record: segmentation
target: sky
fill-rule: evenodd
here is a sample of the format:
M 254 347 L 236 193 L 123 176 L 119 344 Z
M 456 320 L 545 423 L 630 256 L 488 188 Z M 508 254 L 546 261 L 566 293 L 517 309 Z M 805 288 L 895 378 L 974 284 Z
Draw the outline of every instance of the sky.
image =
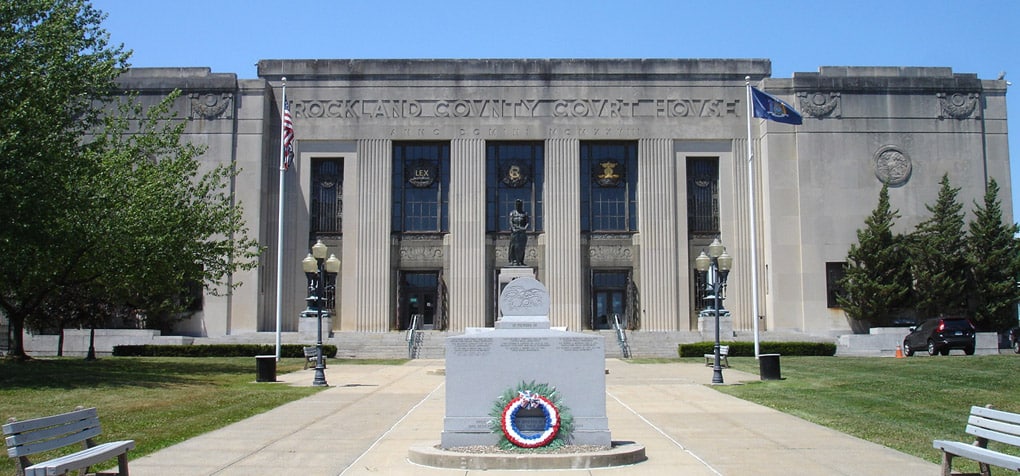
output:
M 719 0 L 524 0 L 502 1 L 476 0 L 276 0 L 92 0 L 93 6 L 109 14 L 103 24 L 113 42 L 133 51 L 132 67 L 210 67 L 215 73 L 236 73 L 240 79 L 257 78 L 255 64 L 261 59 L 561 58 L 763 58 L 771 60 L 773 78 L 790 78 L 794 72 L 817 72 L 820 66 L 895 66 L 950 67 L 956 73 L 974 73 L 981 79 L 996 79 L 1002 71 L 1016 85 L 1008 88 L 1009 131 L 1014 215 L 1020 215 L 1020 55 L 1020 0 L 759 0 L 755 1 Z

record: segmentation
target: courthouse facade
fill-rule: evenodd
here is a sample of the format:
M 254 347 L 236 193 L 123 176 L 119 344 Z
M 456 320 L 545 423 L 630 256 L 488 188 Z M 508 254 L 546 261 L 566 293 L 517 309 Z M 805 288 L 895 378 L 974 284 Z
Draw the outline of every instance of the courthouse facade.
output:
M 239 172 L 232 186 L 251 232 L 267 247 L 257 268 L 233 277 L 241 286 L 227 297 L 205 296 L 202 311 L 181 326 L 180 332 L 211 337 L 276 330 L 277 299 L 282 300 L 282 331 L 297 331 L 307 289 L 300 262 L 319 239 L 343 262 L 331 305 L 335 331 L 383 332 L 404 330 L 416 314 L 428 329 L 456 331 L 494 325 L 500 270 L 508 265 L 509 213 L 521 199 L 530 221 L 524 262 L 550 290 L 552 324 L 576 330 L 609 328 L 615 316 L 636 332 L 697 330 L 705 293 L 693 259 L 717 237 L 735 259 L 724 297 L 736 330 L 752 330 L 757 306 L 760 329 L 830 336 L 850 329 L 844 313 L 833 303 L 834 281 L 859 228 L 875 206 L 883 182 L 889 183 L 892 207 L 899 210 L 898 231 L 907 232 L 929 215 L 924 205 L 936 200 L 940 178 L 947 173 L 967 211 L 983 196 L 988 179 L 997 179 L 1007 220 L 1012 220 L 1004 80 L 985 80 L 946 68 L 832 67 L 772 79 L 770 60 L 520 60 L 262 60 L 255 80 L 198 68 L 151 68 L 131 70 L 120 83 L 153 103 L 175 88 L 184 91 L 175 107 L 189 122 L 186 139 L 209 147 L 202 161 L 234 164 Z M 748 118 L 747 84 L 789 101 L 805 118 L 798 126 Z M 281 103 L 285 89 L 295 129 L 295 165 L 280 178 Z M 283 243 L 277 242 L 279 202 L 283 204 Z M 277 249 L 282 250 L 282 274 L 277 269 Z

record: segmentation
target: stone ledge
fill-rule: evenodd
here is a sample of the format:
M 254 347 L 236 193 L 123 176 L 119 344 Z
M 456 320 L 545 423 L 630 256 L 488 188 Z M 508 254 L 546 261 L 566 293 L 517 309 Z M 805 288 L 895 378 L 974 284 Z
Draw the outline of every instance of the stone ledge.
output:
M 579 453 L 469 453 L 446 450 L 438 448 L 438 442 L 424 442 L 413 445 L 409 450 L 408 459 L 413 463 L 431 467 L 470 470 L 533 470 L 597 468 L 630 465 L 646 461 L 645 446 L 627 441 L 614 441 L 611 448 L 603 451 Z

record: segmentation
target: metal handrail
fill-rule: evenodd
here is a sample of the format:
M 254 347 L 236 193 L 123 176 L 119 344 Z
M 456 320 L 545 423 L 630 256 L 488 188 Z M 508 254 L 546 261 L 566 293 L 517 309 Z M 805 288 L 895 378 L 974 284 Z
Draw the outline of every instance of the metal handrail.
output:
M 420 351 L 421 337 L 421 332 L 418 328 L 419 315 L 417 314 L 412 315 L 412 320 L 407 332 L 406 340 L 408 343 L 408 358 L 413 359 L 417 358 L 419 349 Z
M 620 323 L 619 316 L 618 314 L 614 314 L 614 327 L 616 331 L 618 343 L 620 346 L 623 358 L 630 358 L 630 353 L 629 344 L 627 343 L 626 334 Z

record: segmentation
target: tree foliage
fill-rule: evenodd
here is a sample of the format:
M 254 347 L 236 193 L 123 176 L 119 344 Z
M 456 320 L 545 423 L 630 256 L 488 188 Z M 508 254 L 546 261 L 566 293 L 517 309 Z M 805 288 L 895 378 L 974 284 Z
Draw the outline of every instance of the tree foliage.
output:
M 27 0 L 0 3 L 0 204 L 0 296 L 0 307 L 12 326 L 12 354 L 23 356 L 22 330 L 25 323 L 50 323 L 51 313 L 76 302 L 86 309 L 97 309 L 97 302 L 118 309 L 138 309 L 148 316 L 172 319 L 187 305 L 181 294 L 193 283 L 202 283 L 211 289 L 229 289 L 231 273 L 254 266 L 259 247 L 243 227 L 240 205 L 234 203 L 227 184 L 235 171 L 225 165 L 200 173 L 198 158 L 204 150 L 181 141 L 185 123 L 174 118 L 170 111 L 177 94 L 144 111 L 133 98 L 112 102 L 116 77 L 127 67 L 128 51 L 108 45 L 108 34 L 99 27 L 104 16 L 83 0 Z
M 969 224 L 969 233 L 965 232 L 962 206 L 956 199 L 959 188 L 952 188 L 947 174 L 940 181 L 940 191 L 935 203 L 926 206 L 932 216 L 917 226 L 909 236 L 896 235 L 891 231 L 899 212 L 890 210 L 887 186 L 882 188 L 877 206 L 865 223 L 866 227 L 857 231 L 858 242 L 849 247 L 844 277 L 839 282 L 842 291 L 836 298 L 848 317 L 878 326 L 890 324 L 890 317 L 911 310 L 919 318 L 943 315 L 966 315 L 982 331 L 1003 331 L 1016 323 L 1016 307 L 1020 299 L 1020 242 L 1017 238 L 1020 226 L 1004 221 L 999 199 L 1000 188 L 993 178 L 986 187 L 983 204 L 974 203 L 974 218 Z
M 943 315 L 963 315 L 967 309 L 968 266 L 966 252 L 967 247 L 962 206 L 956 199 L 960 188 L 953 188 L 947 174 L 940 180 L 940 190 L 935 204 L 925 206 L 932 215 L 926 220 L 918 224 L 910 239 L 910 260 L 916 299 L 915 307 L 922 318 Z
M 986 189 L 983 204 L 975 203 L 974 218 L 969 224 L 970 235 L 967 259 L 971 272 L 973 301 L 971 307 L 974 322 L 979 329 L 989 331 L 1003 331 L 1016 324 L 1016 304 L 1020 298 L 1017 282 L 1020 277 L 1020 248 L 1015 237 L 1020 229 L 1017 225 L 1004 223 L 999 199 L 999 188 L 995 180 L 991 178 Z
M 903 246 L 903 237 L 893 233 L 894 222 L 899 216 L 897 210 L 891 210 L 887 185 L 882 185 L 877 206 L 865 221 L 866 228 L 857 230 L 858 243 L 852 244 L 848 252 L 845 273 L 839 284 L 843 292 L 837 296 L 838 303 L 850 318 L 868 322 L 873 325 L 887 325 L 891 323 L 894 310 L 903 307 L 910 290 L 910 269 L 905 265 L 907 254 Z

